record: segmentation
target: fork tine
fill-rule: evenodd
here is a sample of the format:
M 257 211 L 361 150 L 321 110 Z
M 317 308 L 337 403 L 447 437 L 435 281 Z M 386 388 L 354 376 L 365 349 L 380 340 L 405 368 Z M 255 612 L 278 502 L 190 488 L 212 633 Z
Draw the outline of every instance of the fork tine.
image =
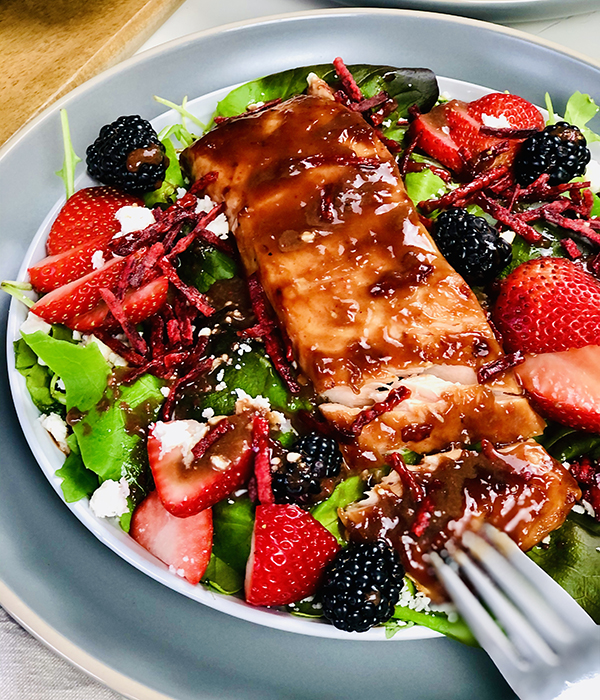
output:
M 479 601 L 457 574 L 436 552 L 429 552 L 429 558 L 446 590 L 477 639 L 486 650 L 496 665 L 501 669 L 509 671 L 513 668 L 519 671 L 524 670 L 525 665 L 506 636 L 502 632 Z M 510 684 L 512 681 L 504 674 Z
M 594 622 L 572 597 L 519 549 L 509 536 L 486 523 L 480 530 L 494 546 L 492 546 L 482 538 L 469 531 L 464 534 L 462 542 L 512 600 L 515 604 L 528 612 L 528 618 L 546 639 L 555 644 L 562 645 L 569 642 L 581 632 L 595 626 Z
M 473 585 L 478 594 L 501 625 L 523 658 L 529 661 L 539 660 L 551 666 L 558 664 L 558 657 L 518 610 L 487 575 L 471 560 L 467 553 L 457 548 L 451 547 L 450 556 L 463 570 Z

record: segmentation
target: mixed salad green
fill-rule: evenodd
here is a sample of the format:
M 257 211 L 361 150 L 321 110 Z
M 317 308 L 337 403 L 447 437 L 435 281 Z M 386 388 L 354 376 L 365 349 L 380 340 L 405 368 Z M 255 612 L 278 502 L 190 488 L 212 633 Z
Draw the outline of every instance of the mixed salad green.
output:
M 100 341 L 84 337 L 58 324 L 50 328 L 26 329 L 14 344 L 16 370 L 23 376 L 33 403 L 44 416 L 56 415 L 69 421 L 64 439 L 68 455 L 58 472 L 65 501 L 70 503 L 91 496 L 104 481 L 125 479 L 129 487 L 127 512 L 119 517 L 120 526 L 128 532 L 133 509 L 153 487 L 144 440 L 148 426 L 158 419 L 169 383 L 146 372 L 130 385 L 120 383 L 125 364 Z M 165 128 L 159 135 L 170 161 L 162 187 L 144 197 L 148 206 L 169 206 L 187 184 L 178 162 L 178 152 L 214 123 L 214 119 L 239 115 L 250 106 L 303 93 L 310 72 L 331 83 L 336 70 L 329 64 L 289 70 L 236 87 L 218 104 L 211 123 L 206 128 L 185 107 L 167 103 L 181 115 L 181 122 Z M 216 368 L 207 375 L 207 389 L 200 394 L 182 394 L 181 405 L 186 417 L 204 420 L 207 415 L 231 415 L 240 390 L 252 397 L 265 397 L 273 408 L 291 419 L 300 411 L 313 411 L 312 399 L 291 394 L 259 342 L 247 340 L 247 351 L 235 355 L 236 363 Z M 573 512 L 563 525 L 529 555 L 579 601 L 595 620 L 600 622 L 600 568 L 597 563 L 600 546 L 600 526 L 588 514 Z M 214 532 L 212 556 L 202 582 L 219 592 L 234 595 L 242 590 L 254 519 L 254 506 L 246 493 L 220 502 L 213 508 Z M 406 119 L 415 104 L 424 113 L 440 100 L 436 78 L 429 70 L 362 65 L 349 67 L 366 99 L 385 91 L 398 104 L 379 127 L 386 138 L 401 141 L 407 126 Z M 429 606 L 407 578 L 401 601 L 386 628 L 388 635 L 413 624 L 424 625 L 467 643 L 475 643 L 471 634 L 457 614 Z M 203 246 L 182 253 L 179 270 L 182 279 L 202 292 L 209 292 L 216 283 L 239 276 L 239 262 L 219 249 Z M 585 455 L 600 459 L 600 436 L 551 424 L 538 440 L 559 461 L 569 461 Z M 367 486 L 356 474 L 339 483 L 328 498 L 311 508 L 312 515 L 345 545 L 337 510 L 361 498 Z M 456 188 L 459 183 L 446 181 L 429 168 L 430 158 L 413 154 L 426 167 L 405 175 L 406 190 L 415 204 Z M 513 259 L 503 276 L 523 261 L 542 255 L 565 255 L 555 228 L 545 224 L 535 224 L 543 237 L 539 244 L 530 244 L 517 236 L 512 244 Z M 575 93 L 567 105 L 565 119 L 584 130 L 589 143 L 600 139 L 585 126 L 599 109 L 588 96 Z M 75 167 L 79 159 L 73 153 L 64 114 L 65 164 L 60 172 L 67 184 L 67 196 L 72 193 Z M 292 614 L 318 618 L 319 606 L 308 600 L 288 607 Z M 277 435 L 284 447 L 293 443 L 296 435 L 290 424 Z M 233 332 L 219 339 L 225 353 L 235 340 Z M 600 198 L 594 193 L 593 215 L 600 215 Z M 491 218 L 475 205 L 470 205 L 471 212 Z M 550 121 L 556 120 L 549 100 Z

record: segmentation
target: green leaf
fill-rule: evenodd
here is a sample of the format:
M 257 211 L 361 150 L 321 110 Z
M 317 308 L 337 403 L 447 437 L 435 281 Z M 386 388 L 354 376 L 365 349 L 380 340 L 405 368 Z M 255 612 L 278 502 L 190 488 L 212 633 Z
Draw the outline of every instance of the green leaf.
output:
M 408 116 L 408 108 L 414 104 L 418 105 L 422 112 L 429 111 L 438 99 L 439 91 L 435 75 L 427 69 L 413 68 L 396 68 L 389 66 L 375 66 L 362 64 L 347 66 L 367 99 L 384 90 L 398 102 L 398 108 L 389 117 L 390 122 L 395 123 L 399 118 Z M 288 70 L 251 81 L 231 91 L 224 99 L 219 102 L 214 116 L 232 117 L 243 113 L 249 105 L 270 101 L 279 98 L 283 100 L 306 91 L 308 74 L 313 73 L 332 85 L 338 81 L 333 64 L 321 64 Z
M 244 577 L 239 573 L 220 559 L 213 551 L 207 568 L 201 581 L 219 593 L 233 595 L 241 591 L 244 583 Z
M 213 506 L 213 553 L 223 562 L 240 575 L 244 574 L 246 564 L 250 551 L 251 540 L 254 523 L 254 507 L 248 497 L 243 497 L 236 500 L 225 499 Z
M 23 293 L 25 291 L 32 291 L 32 284 L 6 280 L 0 283 L 0 289 L 4 291 L 23 303 L 30 309 L 35 303 L 33 300 Z
M 64 148 L 64 156 L 63 167 L 55 173 L 64 181 L 67 200 L 74 194 L 75 189 L 74 184 L 75 170 L 77 163 L 81 162 L 81 158 L 78 157 L 74 151 L 71 139 L 67 113 L 65 109 L 60 109 L 61 126 Z
M 184 187 L 184 180 L 176 150 L 174 145 L 170 137 L 170 130 L 164 138 L 159 138 L 165 149 L 165 155 L 169 160 L 169 164 L 165 173 L 165 177 L 160 187 L 157 189 L 144 195 L 144 202 L 147 207 L 152 207 L 160 203 L 170 204 L 175 200 L 178 188 Z
M 546 109 L 548 113 L 548 117 L 546 123 L 548 125 L 552 125 L 556 123 L 556 118 L 551 98 L 550 94 L 547 91 L 545 94 L 545 101 Z
M 215 281 L 231 279 L 239 273 L 238 266 L 235 260 L 212 246 L 196 245 L 180 256 L 181 264 L 179 271 L 180 276 L 186 283 L 196 287 L 201 293 L 206 293 Z
M 164 399 L 160 390 L 164 382 L 150 374 L 141 376 L 132 386 L 119 385 L 118 390 L 109 387 L 103 397 L 72 427 L 77 437 L 83 461 L 87 468 L 96 473 L 103 481 L 109 479 L 118 480 L 125 475 L 134 496 L 146 494 L 147 489 L 147 456 L 144 439 L 141 434 L 149 424 L 157 418 L 159 409 Z
M 561 462 L 574 460 L 584 455 L 596 456 L 596 452 L 600 450 L 600 435 L 577 430 L 556 424 L 550 422 L 544 431 L 543 435 L 538 438 L 538 442 L 556 459 Z
M 343 508 L 352 503 L 360 499 L 364 493 L 365 483 L 360 476 L 353 476 L 338 484 L 329 498 L 316 506 L 311 511 L 312 516 L 325 527 L 330 532 L 334 535 L 340 544 L 345 545 L 346 542 L 342 535 L 338 513 L 338 508 Z
M 433 612 L 417 611 L 406 606 L 397 605 L 392 619 L 421 625 L 439 632 L 447 636 L 470 646 L 478 646 L 477 641 L 464 620 L 458 614 L 450 616 L 440 612 Z
M 182 124 L 185 128 L 185 120 L 186 118 L 193 122 L 197 126 L 198 126 L 201 133 L 205 131 L 206 127 L 201 121 L 186 109 L 187 100 L 187 96 L 184 97 L 181 106 L 175 103 L 160 97 L 154 95 L 154 100 L 178 112 L 182 119 Z
M 310 598 L 295 602 L 286 606 L 286 610 L 291 614 L 299 617 L 308 618 L 319 618 L 323 617 L 322 606 L 317 597 L 311 596 Z
M 290 393 L 263 350 L 255 343 L 243 341 L 252 348 L 251 352 L 235 355 L 232 364 L 218 367 L 209 375 L 209 379 L 215 386 L 221 383 L 216 380 L 222 370 L 225 388 L 205 394 L 199 402 L 199 406 L 196 410 L 199 416 L 207 408 L 212 408 L 217 415 L 231 415 L 235 409 L 235 403 L 238 397 L 235 389 L 241 389 L 253 398 L 261 396 L 269 400 L 272 408 L 282 411 L 293 412 L 300 409 L 311 410 L 311 405 L 307 400 L 294 396 Z
M 589 95 L 576 91 L 569 99 L 566 106 L 564 118 L 567 122 L 576 126 L 580 129 L 589 144 L 595 141 L 600 141 L 600 136 L 592 131 L 586 126 L 589 121 L 593 119 L 600 109 L 600 108 Z
M 563 525 L 550 534 L 550 541 L 548 545 L 536 546 L 527 554 L 572 596 L 596 622 L 600 624 L 600 532 L 589 517 L 571 513 Z
M 35 406 L 43 413 L 58 413 L 64 417 L 65 413 L 64 407 L 53 396 L 51 390 L 54 375 L 49 368 L 38 363 L 38 357 L 22 338 L 14 342 L 15 367 L 20 374 L 24 376 L 27 389 Z
M 55 472 L 56 476 L 62 478 L 61 487 L 66 503 L 75 502 L 85 497 L 89 497 L 98 488 L 99 484 L 98 476 L 86 468 L 81 458 L 80 454 L 72 450 L 66 459 L 62 467 Z
M 419 172 L 408 172 L 405 176 L 404 180 L 406 189 L 409 197 L 416 206 L 422 201 L 439 197 L 447 191 L 446 183 L 437 175 L 432 172 L 429 168 L 426 168 Z

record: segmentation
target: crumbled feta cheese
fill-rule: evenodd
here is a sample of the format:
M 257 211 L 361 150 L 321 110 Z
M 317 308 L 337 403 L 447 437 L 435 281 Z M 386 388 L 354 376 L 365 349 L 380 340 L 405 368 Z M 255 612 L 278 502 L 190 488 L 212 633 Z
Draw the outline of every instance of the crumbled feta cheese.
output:
M 500 234 L 501 238 L 508 242 L 506 243 L 512 244 L 513 241 L 516 235 L 514 231 L 508 230 L 506 230 Z
M 215 390 L 217 391 L 221 391 L 226 389 L 227 387 L 226 383 L 224 382 L 220 382 L 215 386 Z
M 164 386 L 160 388 L 160 391 L 161 393 L 165 398 L 169 396 L 170 392 L 170 388 L 166 386 Z
M 83 337 L 81 333 L 78 331 L 74 330 L 72 333 L 72 337 L 74 341 L 81 341 L 82 337 Z
M 58 378 L 56 382 L 56 388 L 61 391 L 65 392 L 66 391 L 66 387 L 63 380 L 60 378 Z
M 292 432 L 293 428 L 291 423 L 289 419 L 282 413 L 278 411 L 271 411 L 269 414 L 269 420 L 272 426 L 277 429 L 284 433 Z
M 180 448 L 185 466 L 189 467 L 193 460 L 193 447 L 205 436 L 209 429 L 207 425 L 194 420 L 178 420 L 166 423 L 161 421 L 156 422 L 151 428 L 154 436 L 160 443 L 160 451 L 159 458 L 161 458 L 169 452 L 178 447 Z
M 127 366 L 126 360 L 116 353 L 111 350 L 108 346 L 95 336 L 93 335 L 86 335 L 82 336 L 83 344 L 86 346 L 92 343 L 96 344 L 105 360 L 113 367 L 122 367 Z
M 102 250 L 97 250 L 92 254 L 91 260 L 92 266 L 94 270 L 100 269 L 104 264 L 104 255 Z
M 52 326 L 31 311 L 27 314 L 27 317 L 20 327 L 21 334 L 31 334 L 37 331 L 41 331 L 49 335 Z
M 585 512 L 593 518 L 595 518 L 596 514 L 594 509 L 591 503 L 584 499 L 581 499 L 581 504 L 585 510 Z
M 490 115 L 483 113 L 481 116 L 482 123 L 487 127 L 494 128 L 512 128 L 512 125 L 504 113 L 500 116 Z
M 590 181 L 590 188 L 592 192 L 596 193 L 600 192 L 600 162 L 594 159 L 591 159 L 586 169 L 584 179 Z
M 220 455 L 214 455 L 210 457 L 211 465 L 216 469 L 221 471 L 226 469 L 230 464 L 231 460 Z
M 40 357 L 37 357 L 37 362 L 40 366 L 45 367 L 47 367 L 48 366 L 46 362 Z
M 113 517 L 119 517 L 130 511 L 127 498 L 130 494 L 129 484 L 123 476 L 118 482 L 110 479 L 103 482 L 98 489 L 95 490 L 91 497 L 89 502 L 90 508 L 95 515 L 100 518 Z
M 286 460 L 291 463 L 298 462 L 299 462 L 302 456 L 300 453 L 294 452 L 288 452 L 286 456 Z
M 51 413 L 49 414 L 43 414 L 38 418 L 43 428 L 49 432 L 63 453 L 69 454 L 70 450 L 66 441 L 68 425 L 57 413 Z
M 205 336 L 207 337 L 211 335 L 211 329 L 207 327 L 203 327 L 205 328 L 201 328 L 198 333 L 199 336 Z
M 187 194 L 187 190 L 185 188 L 179 187 L 176 191 L 176 197 L 177 199 L 181 199 L 183 197 Z
M 209 407 L 203 410 L 201 414 L 203 418 L 208 419 L 214 417 L 215 413 L 213 408 Z
M 169 565 L 169 572 L 182 578 L 186 577 L 185 576 L 185 572 L 183 568 L 176 569 L 173 565 Z
M 154 215 L 150 209 L 144 207 L 132 205 L 122 207 L 115 213 L 115 217 L 119 222 L 121 226 L 121 231 L 116 234 L 113 238 L 117 238 L 129 233 L 142 230 L 155 223 Z
M 256 410 L 269 412 L 271 408 L 269 400 L 260 395 L 253 398 L 242 389 L 236 388 L 235 392 L 238 397 L 235 406 L 236 413 L 241 413 L 246 410 Z
M 449 126 L 443 126 L 441 129 L 441 131 L 447 135 L 451 134 L 450 133 L 450 129 Z
M 575 504 L 572 508 L 573 511 L 579 514 L 585 514 L 586 510 L 584 506 L 580 504 Z

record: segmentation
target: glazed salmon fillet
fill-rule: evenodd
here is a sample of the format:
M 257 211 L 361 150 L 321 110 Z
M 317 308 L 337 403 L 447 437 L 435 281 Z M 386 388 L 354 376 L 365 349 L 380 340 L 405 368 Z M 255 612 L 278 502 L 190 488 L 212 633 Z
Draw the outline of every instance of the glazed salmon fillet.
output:
M 404 377 L 423 375 L 426 384 L 437 377 L 444 386 L 444 400 L 461 409 L 454 411 L 456 434 L 449 439 L 447 429 L 437 437 L 437 423 L 433 425 L 435 450 L 455 441 L 472 442 L 485 437 L 495 439 L 488 428 L 503 423 L 502 442 L 511 442 L 541 433 L 544 424 L 530 408 L 510 372 L 488 386 L 478 387 L 476 372 L 483 365 L 500 357 L 503 353 L 472 290 L 441 255 L 407 195 L 396 162 L 372 128 L 357 113 L 326 97 L 301 95 L 257 114 L 251 113 L 219 125 L 183 153 L 182 161 L 193 180 L 215 171 L 219 175 L 206 191 L 216 202 L 223 202 L 248 275 L 256 273 L 292 344 L 299 367 L 310 378 L 317 392 L 331 402 L 323 410 L 330 421 L 346 424 L 359 408 L 379 400 Z M 404 425 L 428 423 L 413 398 L 414 416 L 400 409 Z M 372 449 L 378 454 L 404 443 L 399 430 L 395 437 Z M 496 416 L 494 421 L 484 418 L 483 407 Z M 378 439 L 373 428 L 363 438 Z M 479 422 L 480 428 L 462 428 Z

